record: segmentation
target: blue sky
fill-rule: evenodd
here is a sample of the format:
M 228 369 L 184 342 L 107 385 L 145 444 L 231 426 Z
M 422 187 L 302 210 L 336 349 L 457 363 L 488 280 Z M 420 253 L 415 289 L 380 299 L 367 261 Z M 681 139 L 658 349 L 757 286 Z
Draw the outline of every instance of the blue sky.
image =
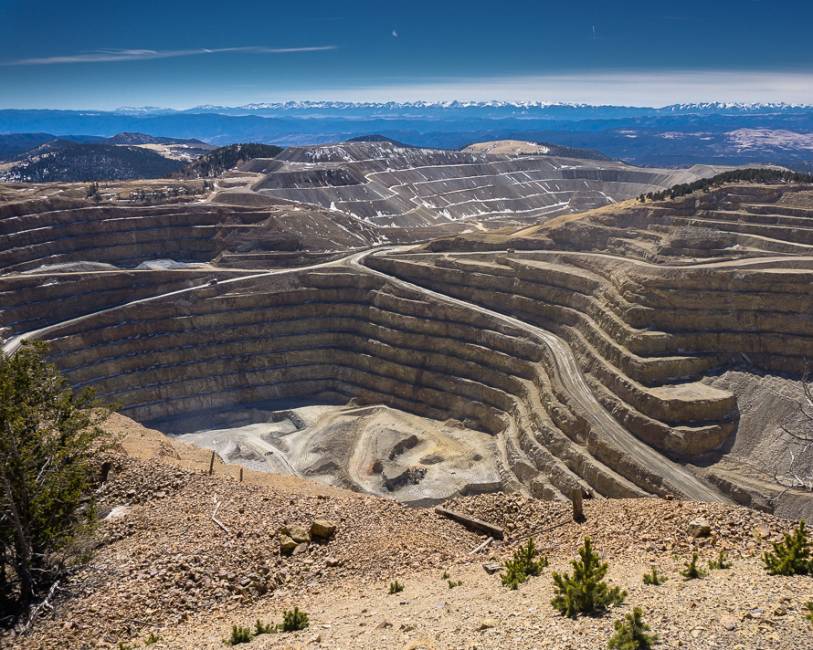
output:
M 109 108 L 126 105 L 185 107 L 206 103 L 227 104 L 294 99 L 382 100 L 391 99 L 506 99 L 652 105 L 704 100 L 813 102 L 813 48 L 809 47 L 813 5 L 809 0 L 691 0 L 664 2 L 659 0 L 538 2 L 522 1 L 364 0 L 236 1 L 0 0 L 0 107 Z

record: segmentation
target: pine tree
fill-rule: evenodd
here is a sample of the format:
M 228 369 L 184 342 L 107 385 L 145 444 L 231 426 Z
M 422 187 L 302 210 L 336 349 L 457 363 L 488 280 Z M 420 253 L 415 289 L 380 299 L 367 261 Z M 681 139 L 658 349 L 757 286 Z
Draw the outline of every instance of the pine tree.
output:
M 651 572 L 644 574 L 643 579 L 643 583 L 647 585 L 655 586 L 659 586 L 663 584 L 667 579 L 666 577 L 658 573 L 657 568 L 653 565 L 651 568 Z
M 102 449 L 100 424 L 106 415 L 97 408 L 91 392 L 74 393 L 56 368 L 44 360 L 46 345 L 35 343 L 23 345 L 13 356 L 0 355 L 0 524 L 0 608 L 4 599 L 16 596 L 19 604 L 26 605 L 50 587 L 68 557 L 71 542 L 91 525 L 95 514 L 89 497 L 93 473 L 93 459 Z M 6 605 L 10 610 L 13 604 L 7 601 Z
M 512 559 L 506 562 L 506 572 L 501 575 L 502 584 L 510 588 L 515 590 L 530 577 L 539 576 L 541 572 L 548 564 L 547 559 L 543 556 L 538 557 L 538 552 L 534 544 L 533 539 L 529 539 L 527 543 L 515 550 Z
M 283 622 L 280 627 L 281 631 L 286 632 L 298 631 L 306 629 L 309 625 L 309 618 L 307 614 L 296 607 L 293 610 L 284 612 L 283 617 Z
M 687 580 L 698 579 L 706 575 L 704 571 L 697 566 L 698 558 L 698 553 L 693 553 L 691 561 L 686 563 L 683 571 L 681 571 L 681 575 Z
M 648 650 L 657 642 L 657 635 L 649 634 L 650 628 L 642 619 L 642 610 L 636 606 L 631 613 L 626 615 L 625 618 L 614 623 L 615 633 L 609 641 L 608 648 L 612 650 Z
M 610 587 L 603 580 L 608 568 L 607 563 L 602 563 L 599 555 L 593 552 L 590 538 L 586 536 L 583 546 L 579 551 L 580 559 L 571 561 L 574 575 L 554 573 L 555 595 L 551 602 L 552 606 L 565 616 L 574 617 L 580 614 L 602 614 L 609 606 L 622 604 L 627 593 L 617 587 Z
M 731 568 L 731 564 L 728 560 L 727 555 L 725 551 L 721 549 L 716 560 L 709 561 L 709 570 L 723 570 Z
M 813 574 L 813 558 L 811 554 L 811 546 L 805 528 L 805 522 L 801 521 L 796 529 L 790 534 L 785 534 L 782 542 L 773 543 L 773 552 L 767 552 L 763 553 L 762 559 L 769 574 L 786 576 L 795 575 L 808 575 Z
M 233 625 L 230 638 L 224 643 L 231 646 L 249 643 L 252 639 L 251 629 L 237 625 Z

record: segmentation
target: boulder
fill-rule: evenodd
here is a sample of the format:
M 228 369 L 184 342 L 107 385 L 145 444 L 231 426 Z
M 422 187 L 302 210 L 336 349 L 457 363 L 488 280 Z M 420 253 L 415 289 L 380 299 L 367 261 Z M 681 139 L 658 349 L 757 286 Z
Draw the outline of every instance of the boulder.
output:
M 502 570 L 502 564 L 495 562 L 488 562 L 483 564 L 483 568 L 490 576 Z
M 311 523 L 310 533 L 311 537 L 318 540 L 329 540 L 336 534 L 336 525 L 331 521 L 323 519 L 316 519 Z
M 280 553 L 284 555 L 291 555 L 294 551 L 298 544 L 289 536 L 285 534 L 279 534 L 280 549 Z
M 708 521 L 703 518 L 698 518 L 691 521 L 688 526 L 688 533 L 693 537 L 698 538 L 709 537 L 711 534 L 711 527 Z
M 304 526 L 298 525 L 286 525 L 280 529 L 280 534 L 286 535 L 298 544 L 304 543 L 306 544 L 311 541 L 311 537 L 308 531 Z

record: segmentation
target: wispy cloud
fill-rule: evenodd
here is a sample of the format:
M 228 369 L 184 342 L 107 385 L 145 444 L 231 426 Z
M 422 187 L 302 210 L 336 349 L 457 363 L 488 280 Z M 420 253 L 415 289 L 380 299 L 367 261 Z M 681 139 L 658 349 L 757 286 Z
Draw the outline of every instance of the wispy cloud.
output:
M 100 63 L 145 60 L 174 58 L 218 54 L 238 53 L 257 54 L 289 54 L 326 51 L 338 49 L 333 45 L 275 48 L 264 46 L 250 46 L 223 48 L 203 48 L 171 50 L 135 49 L 106 49 L 76 54 L 22 59 L 0 62 L 3 66 L 51 65 L 84 63 Z

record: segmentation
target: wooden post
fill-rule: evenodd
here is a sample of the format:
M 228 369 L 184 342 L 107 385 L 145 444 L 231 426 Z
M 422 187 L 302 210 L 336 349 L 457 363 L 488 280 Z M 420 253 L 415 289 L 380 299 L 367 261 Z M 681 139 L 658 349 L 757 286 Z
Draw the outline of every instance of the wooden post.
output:
M 571 491 L 571 497 L 573 512 L 573 520 L 580 523 L 586 521 L 583 512 L 583 497 L 581 488 L 577 487 Z
M 215 451 L 212 451 L 212 452 L 209 465 L 209 469 L 208 473 L 210 476 L 213 475 L 215 456 L 216 455 Z
M 239 472 L 239 482 L 242 483 L 243 481 L 243 468 L 241 465 Z

